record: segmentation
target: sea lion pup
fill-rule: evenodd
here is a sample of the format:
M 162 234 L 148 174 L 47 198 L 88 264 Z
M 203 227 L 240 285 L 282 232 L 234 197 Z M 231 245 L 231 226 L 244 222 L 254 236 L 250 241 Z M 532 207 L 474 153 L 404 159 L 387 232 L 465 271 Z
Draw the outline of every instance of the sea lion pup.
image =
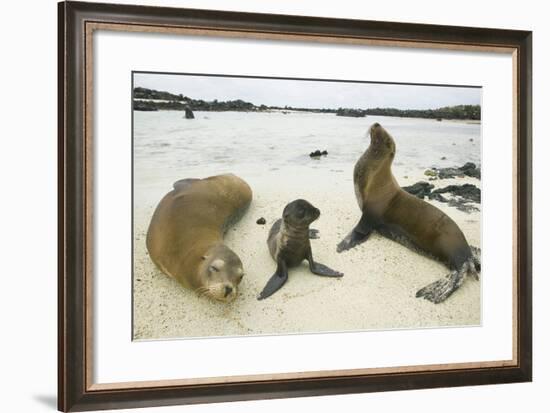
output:
M 309 238 L 317 238 L 318 231 L 309 229 L 309 225 L 320 217 L 320 210 L 301 198 L 290 203 L 284 208 L 283 217 L 277 220 L 270 230 L 267 242 L 270 253 L 277 264 L 276 272 L 270 279 L 258 297 L 258 300 L 265 299 L 282 287 L 288 278 L 288 268 L 298 266 L 307 258 L 310 271 L 317 275 L 331 277 L 341 277 L 345 274 L 333 270 L 326 266 L 314 261 Z
M 467 273 L 478 280 L 480 265 L 477 257 L 479 249 L 472 250 L 459 227 L 450 217 L 434 206 L 412 195 L 401 189 L 391 171 L 391 166 L 396 150 L 395 142 L 389 133 L 377 123 L 370 127 L 370 145 L 356 163 L 354 171 L 354 183 L 357 200 L 362 213 L 361 219 L 355 227 L 337 246 L 337 251 L 342 252 L 366 241 L 373 230 L 414 250 L 439 260 L 450 268 L 452 272 L 446 277 L 424 287 L 416 293 L 416 297 L 422 297 L 435 303 L 440 303 L 450 296 L 463 282 Z
M 251 203 L 252 191 L 246 182 L 234 175 L 228 174 L 199 179 L 182 179 L 173 184 L 174 189 L 161 200 L 154 213 L 148 230 L 146 244 L 150 257 L 162 272 L 174 278 L 184 286 L 198 293 L 223 302 L 229 302 L 237 296 L 237 287 L 244 275 L 242 262 L 236 254 L 223 243 L 223 236 L 229 225 L 239 219 Z

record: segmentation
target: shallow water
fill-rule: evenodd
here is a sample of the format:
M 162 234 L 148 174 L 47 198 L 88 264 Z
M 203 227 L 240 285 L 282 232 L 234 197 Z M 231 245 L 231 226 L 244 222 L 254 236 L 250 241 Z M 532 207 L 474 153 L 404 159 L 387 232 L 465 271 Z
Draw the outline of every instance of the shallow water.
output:
M 319 168 L 348 173 L 369 142 L 366 133 L 371 123 L 378 122 L 394 137 L 398 148 L 393 167 L 396 176 L 416 175 L 431 167 L 458 166 L 470 161 L 480 165 L 481 124 L 474 123 L 374 116 L 363 118 L 339 117 L 332 114 L 301 113 L 213 112 L 195 112 L 195 119 L 187 120 L 180 111 L 142 112 L 134 111 L 134 175 L 135 195 L 140 198 L 140 190 L 158 192 L 152 188 L 161 185 L 167 191 L 174 180 L 189 177 L 202 177 L 227 172 L 257 179 L 263 175 L 287 169 L 293 173 L 309 174 Z M 311 159 L 308 154 L 316 149 L 328 151 L 328 155 L 318 159 Z

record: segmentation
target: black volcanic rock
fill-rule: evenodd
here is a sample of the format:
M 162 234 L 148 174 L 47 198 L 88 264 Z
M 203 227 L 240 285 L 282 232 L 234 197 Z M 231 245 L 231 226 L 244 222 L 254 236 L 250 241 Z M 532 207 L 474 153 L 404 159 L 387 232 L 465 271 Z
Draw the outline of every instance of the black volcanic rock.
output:
M 421 181 L 409 186 L 402 187 L 403 190 L 421 199 L 427 197 L 431 200 L 433 200 L 447 204 L 460 210 L 467 213 L 480 210 L 477 206 L 471 203 L 481 203 L 481 190 L 476 186 L 471 184 L 455 185 L 449 185 L 445 187 L 434 190 L 433 191 L 434 185 L 427 182 Z M 453 196 L 453 198 L 449 199 L 441 194 L 449 194 Z
M 312 158 L 319 158 L 322 156 L 326 156 L 328 155 L 328 151 L 326 150 L 321 151 L 319 150 L 315 150 L 315 151 L 310 153 L 309 156 Z
M 193 119 L 195 118 L 193 113 L 191 109 L 188 107 L 186 107 L 185 110 L 185 118 L 188 119 Z
M 459 169 L 463 171 L 465 175 L 479 179 L 481 179 L 481 172 L 480 168 L 477 168 L 475 164 L 471 162 L 467 162 L 466 164 L 459 168 Z
M 424 175 L 436 177 L 440 179 L 448 179 L 458 177 L 462 177 L 467 176 L 479 179 L 481 178 L 481 171 L 473 162 L 468 162 L 461 167 L 436 168 L 426 171 Z
M 421 199 L 425 197 L 430 195 L 431 191 L 434 187 L 435 186 L 425 181 L 421 181 L 412 185 L 404 187 L 402 187 L 402 189 L 411 194 L 416 196 Z
M 461 185 L 449 185 L 443 188 L 437 189 L 435 190 L 429 195 L 430 199 L 435 198 L 438 194 L 449 193 L 455 196 L 459 196 L 467 201 L 479 203 L 481 202 L 481 193 L 480 189 L 476 186 L 471 184 L 465 184 Z

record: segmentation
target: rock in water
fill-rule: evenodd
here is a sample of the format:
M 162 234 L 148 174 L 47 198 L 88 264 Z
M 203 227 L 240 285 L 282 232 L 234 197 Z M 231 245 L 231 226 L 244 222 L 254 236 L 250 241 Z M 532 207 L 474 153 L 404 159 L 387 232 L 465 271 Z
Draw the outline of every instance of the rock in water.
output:
M 191 109 L 187 107 L 185 109 L 185 118 L 188 119 L 194 119 L 194 115 Z
M 328 151 L 327 150 L 319 151 L 321 150 L 316 150 L 313 152 L 311 152 L 309 156 L 312 158 L 318 158 L 322 156 L 326 156 L 328 155 Z

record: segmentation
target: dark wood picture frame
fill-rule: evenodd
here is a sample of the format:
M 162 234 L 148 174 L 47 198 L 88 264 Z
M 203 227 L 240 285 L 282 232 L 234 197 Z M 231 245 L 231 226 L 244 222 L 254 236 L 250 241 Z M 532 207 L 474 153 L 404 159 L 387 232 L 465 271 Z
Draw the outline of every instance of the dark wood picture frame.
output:
M 74 411 L 323 395 L 531 381 L 532 375 L 532 318 L 531 219 L 532 203 L 531 170 L 532 32 L 520 31 L 291 16 L 107 4 L 64 2 L 58 4 L 58 122 L 59 132 L 58 155 L 59 254 L 58 321 L 58 408 L 63 411 Z M 285 375 L 269 380 L 245 380 L 221 383 L 190 383 L 158 382 L 136 386 L 94 386 L 91 381 L 91 322 L 91 200 L 92 196 L 91 121 L 88 111 L 91 97 L 89 52 L 93 30 L 104 26 L 112 30 L 185 33 L 189 31 L 215 33 L 219 36 L 296 39 L 310 41 L 389 45 L 495 51 L 507 49 L 513 53 L 515 65 L 515 209 L 514 256 L 515 286 L 514 361 L 510 363 L 477 364 L 465 363 L 458 368 L 433 366 L 423 369 L 408 368 L 342 375 L 295 376 Z

